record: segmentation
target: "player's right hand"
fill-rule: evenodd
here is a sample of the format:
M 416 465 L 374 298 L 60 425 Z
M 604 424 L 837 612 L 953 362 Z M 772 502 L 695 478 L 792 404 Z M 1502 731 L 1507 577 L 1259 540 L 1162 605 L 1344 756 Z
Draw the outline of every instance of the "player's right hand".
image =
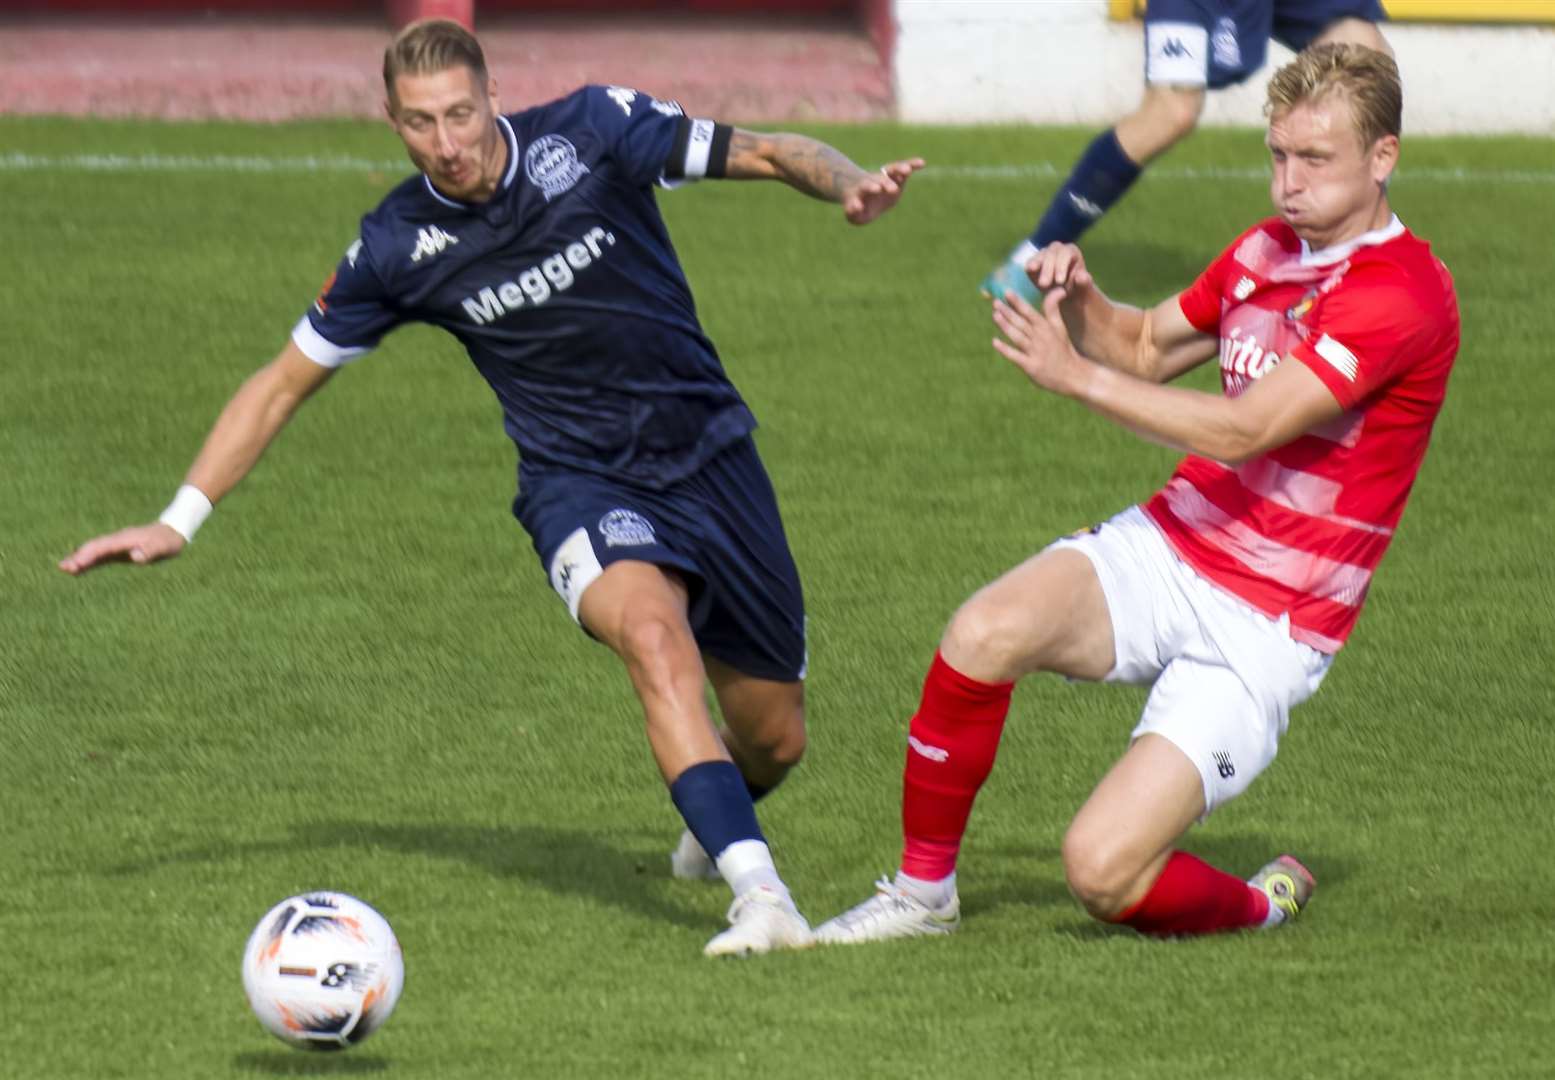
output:
M 1092 285 L 1092 279 L 1079 248 L 1074 244 L 1054 242 L 1045 246 L 1026 263 L 1026 271 L 1032 282 L 1044 293 L 1054 289 L 1063 289 L 1068 297 Z
M 125 561 L 140 565 L 148 564 L 178 555 L 188 543 L 178 532 L 168 525 L 158 522 L 152 524 L 127 528 L 89 540 L 59 562 L 59 569 L 72 575 L 78 575 L 103 563 Z

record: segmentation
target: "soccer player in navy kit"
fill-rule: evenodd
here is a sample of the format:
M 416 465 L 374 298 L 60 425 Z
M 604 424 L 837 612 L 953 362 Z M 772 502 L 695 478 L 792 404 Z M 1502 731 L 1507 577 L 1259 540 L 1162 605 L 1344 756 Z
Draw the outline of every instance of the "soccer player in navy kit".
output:
M 1010 291 L 1035 304 L 1038 291 L 1027 275 L 1027 265 L 1050 243 L 1073 243 L 1126 193 L 1148 164 L 1191 133 L 1197 125 L 1208 91 L 1243 83 L 1263 66 L 1271 37 L 1295 51 L 1317 44 L 1349 42 L 1392 55 L 1376 23 L 1386 18 L 1380 0 L 1149 0 L 1144 16 L 1146 92 L 1137 108 L 1092 141 L 1052 199 L 1033 232 L 987 275 L 979 287 L 986 297 L 1001 298 Z
M 864 224 L 893 206 L 921 160 L 900 161 L 867 173 L 831 147 L 802 136 L 751 133 L 683 115 L 679 106 L 623 87 L 589 86 L 554 102 L 504 116 L 477 40 L 455 22 L 428 19 L 403 29 L 384 54 L 387 116 L 421 173 L 399 185 L 361 222 L 361 231 L 277 358 L 250 378 L 228 403 L 160 521 L 92 539 L 59 563 L 71 575 L 114 559 L 146 564 L 180 553 L 218 500 L 243 478 L 298 407 L 344 363 L 369 352 L 393 326 L 417 320 L 455 334 L 503 404 L 506 430 L 520 450 L 518 517 L 573 618 L 623 659 L 642 705 L 650 746 L 688 831 L 672 861 L 677 876 L 723 876 L 734 892 L 729 928 L 707 943 L 709 956 L 808 946 L 813 938 L 777 872 L 755 816 L 753 801 L 779 783 L 804 752 L 804 620 L 800 586 L 770 486 L 750 436 L 756 422 L 727 377 L 701 326 L 651 189 L 709 177 L 778 179 L 813 197 L 841 203 L 848 221 Z M 725 724 L 715 727 L 703 697 L 710 680 Z

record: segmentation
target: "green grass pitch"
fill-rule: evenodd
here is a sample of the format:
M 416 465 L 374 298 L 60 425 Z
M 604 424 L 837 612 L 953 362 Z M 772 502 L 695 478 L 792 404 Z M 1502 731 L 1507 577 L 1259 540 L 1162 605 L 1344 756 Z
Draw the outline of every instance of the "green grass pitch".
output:
M 1257 785 L 1188 839 L 1189 849 L 1244 875 L 1281 849 L 1300 853 L 1321 881 L 1308 916 L 1277 934 L 1159 943 L 1091 923 L 1066 894 L 1056 849 L 1068 818 L 1126 740 L 1143 692 L 1034 679 L 1018 690 L 999 765 L 979 802 L 961 865 L 965 928 L 955 939 L 714 963 L 699 955 L 728 903 L 724 889 L 670 880 L 666 857 L 680 827 L 651 765 L 624 673 L 571 626 L 509 513 L 514 461 L 494 400 L 451 339 L 413 327 L 333 380 L 175 563 L 66 578 L 53 563 L 88 535 L 155 517 L 227 395 L 278 348 L 370 208 L 406 168 L 381 124 L 177 125 L 0 119 L 0 201 L 6 208 L 0 425 L 0 1077 L 55 1078 L 359 1075 L 393 1078 L 600 1077 L 1540 1077 L 1555 1075 L 1555 732 L 1551 466 L 1555 463 L 1555 311 L 1549 303 L 1555 172 L 1548 140 L 1406 138 L 1394 205 L 1457 275 L 1464 346 L 1426 466 L 1355 637 Z M 1047 542 L 1146 496 L 1167 477 L 1173 457 L 1034 389 L 987 345 L 992 329 L 975 283 L 1037 215 L 1056 181 L 1033 164 L 1068 165 L 1088 133 L 1031 129 L 935 130 L 882 127 L 819 130 L 865 163 L 916 152 L 932 162 L 896 213 L 864 230 L 776 185 L 705 184 L 660 197 L 712 338 L 763 423 L 759 438 L 806 582 L 811 630 L 809 758 L 761 816 L 801 906 L 817 921 L 860 899 L 895 859 L 904 727 L 944 620 L 973 589 Z M 252 923 L 278 898 L 314 886 L 360 894 L 391 918 L 406 950 L 407 986 L 396 1016 L 362 1048 L 328 1059 L 287 1051 L 256 1026 L 239 986 L 239 955 Z M 1202 132 L 1151 172 L 1084 245 L 1103 287 L 1138 304 L 1168 296 L 1268 205 L 1257 132 Z

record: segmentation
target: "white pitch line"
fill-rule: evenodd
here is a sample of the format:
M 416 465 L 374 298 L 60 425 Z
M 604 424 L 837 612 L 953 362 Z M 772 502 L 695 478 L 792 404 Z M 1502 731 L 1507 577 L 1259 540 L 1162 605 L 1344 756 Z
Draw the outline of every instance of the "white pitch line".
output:
M 58 155 L 11 152 L 0 155 L 0 172 L 42 171 L 135 173 L 176 171 L 267 174 L 384 173 L 409 175 L 404 159 L 377 160 L 348 156 L 171 155 L 154 153 L 132 154 L 70 154 Z M 1530 169 L 1499 170 L 1456 167 L 1401 167 L 1396 180 L 1472 184 L 1518 184 L 1555 186 L 1555 171 Z M 1043 161 L 1022 164 L 932 165 L 923 171 L 922 178 L 997 182 L 1060 178 L 1067 175 L 1067 167 Z M 1164 181 L 1209 181 L 1267 182 L 1269 172 L 1263 167 L 1212 167 L 1164 166 L 1148 169 L 1145 176 Z

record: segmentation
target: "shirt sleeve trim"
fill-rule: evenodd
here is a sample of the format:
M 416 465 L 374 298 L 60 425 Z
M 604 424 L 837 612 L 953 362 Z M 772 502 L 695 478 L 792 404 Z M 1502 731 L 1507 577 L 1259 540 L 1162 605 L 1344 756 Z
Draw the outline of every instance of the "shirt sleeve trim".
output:
M 294 343 L 310 360 L 325 368 L 337 368 L 372 351 L 372 347 L 344 347 L 336 344 L 321 335 L 313 326 L 308 316 L 304 314 L 293 329 L 291 336 Z
M 709 119 L 681 117 L 671 152 L 659 182 L 666 187 L 673 187 L 706 177 L 717 178 L 724 177 L 732 128 Z
M 1319 378 L 1342 407 L 1348 410 L 1356 404 L 1356 385 L 1333 362 L 1320 354 L 1308 343 L 1300 343 L 1292 349 L 1289 355 L 1303 364 Z

